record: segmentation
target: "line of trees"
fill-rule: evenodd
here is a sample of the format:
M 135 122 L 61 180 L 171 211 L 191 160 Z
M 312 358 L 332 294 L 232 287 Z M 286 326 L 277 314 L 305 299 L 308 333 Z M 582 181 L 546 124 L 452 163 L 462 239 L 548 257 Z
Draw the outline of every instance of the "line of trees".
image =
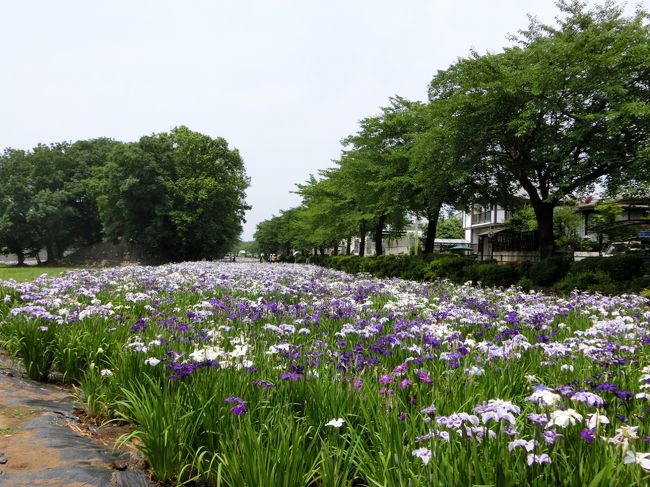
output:
M 554 251 L 553 210 L 562 200 L 593 191 L 599 185 L 613 195 L 644 187 L 650 180 L 650 35 L 648 12 L 639 8 L 633 16 L 625 17 L 621 8 L 610 2 L 589 9 L 584 1 L 558 1 L 559 14 L 555 25 L 546 25 L 531 17 L 529 27 L 511 39 L 513 45 L 498 53 L 471 53 L 435 75 L 428 88 L 428 100 L 425 104 L 393 96 L 379 114 L 361 120 L 358 132 L 344 139 L 342 152 L 334 167 L 323 171 L 297 187 L 303 203 L 259 224 L 254 238 L 263 252 L 276 252 L 288 249 L 336 248 L 337 243 L 358 235 L 363 243 L 367 234 L 373 234 L 377 255 L 382 253 L 382 236 L 386 228 L 399 232 L 412 216 L 427 220 L 424 253 L 432 252 L 440 210 L 446 205 L 463 209 L 474 203 L 498 203 L 506 207 L 525 196 L 534 212 L 544 258 Z
M 29 151 L 6 149 L 0 156 L 0 253 L 14 253 L 22 265 L 27 255 L 46 249 L 49 262 L 61 259 L 65 251 L 105 240 L 112 242 L 122 241 L 142 247 L 156 260 L 175 261 L 221 257 L 237 242 L 248 207 L 245 202 L 245 192 L 249 184 L 242 159 L 236 149 L 230 149 L 223 138 L 212 138 L 180 126 L 168 132 L 141 137 L 138 142 L 126 143 L 104 138 L 38 146 Z

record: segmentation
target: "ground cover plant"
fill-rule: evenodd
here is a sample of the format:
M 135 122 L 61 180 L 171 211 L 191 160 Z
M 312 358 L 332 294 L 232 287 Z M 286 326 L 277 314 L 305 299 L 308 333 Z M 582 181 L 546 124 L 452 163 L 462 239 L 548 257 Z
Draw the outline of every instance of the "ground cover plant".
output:
M 32 282 L 0 281 L 0 338 L 4 346 L 22 360 L 31 377 L 42 379 L 55 370 L 76 386 L 80 400 L 92 416 L 129 421 L 134 430 L 121 441 L 135 439 L 156 478 L 165 484 L 201 482 L 226 486 L 282 485 L 286 486 L 503 485 L 627 486 L 648 484 L 650 468 L 650 310 L 647 299 L 634 295 L 608 296 L 575 292 L 564 299 L 514 288 L 498 289 L 439 281 L 420 283 L 397 279 L 378 279 L 306 265 L 202 263 L 73 271 L 56 278 L 40 277 Z
M 72 269 L 68 267 L 30 266 L 0 265 L 0 280 L 12 280 L 24 282 L 25 281 L 31 281 L 44 274 L 50 277 L 54 277 Z

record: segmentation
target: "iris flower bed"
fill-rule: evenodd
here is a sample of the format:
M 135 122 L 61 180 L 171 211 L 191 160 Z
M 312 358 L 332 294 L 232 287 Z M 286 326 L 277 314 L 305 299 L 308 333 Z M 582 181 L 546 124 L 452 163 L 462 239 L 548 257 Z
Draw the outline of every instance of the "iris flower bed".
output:
M 155 267 L 132 267 L 71 272 L 57 278 L 39 278 L 30 283 L 0 281 L 0 336 L 3 346 L 22 360 L 30 376 L 43 381 L 54 370 L 76 386 L 79 398 L 91 416 L 128 421 L 134 428 L 121 442 L 133 441 L 145 456 L 153 475 L 164 484 L 200 483 L 227 486 L 355 486 L 556 485 L 579 486 L 644 485 L 650 480 L 650 310 L 647 299 L 632 294 L 614 297 L 576 293 L 565 299 L 515 289 L 494 289 L 446 282 L 418 283 L 395 279 L 380 280 L 302 265 L 188 263 Z

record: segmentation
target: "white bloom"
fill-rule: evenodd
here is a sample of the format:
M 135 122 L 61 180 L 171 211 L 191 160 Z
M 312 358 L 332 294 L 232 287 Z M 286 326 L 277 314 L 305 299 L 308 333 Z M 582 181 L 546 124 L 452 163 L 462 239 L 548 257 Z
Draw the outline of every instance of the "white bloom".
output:
M 158 359 L 154 357 L 151 357 L 145 360 L 145 364 L 152 366 L 154 366 L 158 365 L 161 361 Z
M 616 435 L 612 438 L 606 439 L 609 443 L 621 446 L 623 450 L 627 450 L 629 445 L 629 440 L 634 440 L 639 438 L 637 434 L 638 426 L 623 426 L 616 429 Z
M 528 401 L 533 402 L 537 404 L 544 405 L 554 405 L 561 401 L 561 396 L 555 393 L 548 389 L 538 389 L 525 399 Z
M 465 372 L 469 375 L 478 376 L 484 375 L 486 371 L 482 368 L 477 366 L 473 366 L 469 368 L 465 368 Z
M 609 420 L 606 416 L 602 415 L 598 412 L 588 415 L 588 419 L 587 424 L 589 429 L 594 429 L 601 424 L 610 424 Z
M 568 409 L 566 410 L 556 410 L 551 413 L 551 418 L 546 427 L 558 426 L 564 428 L 570 425 L 573 425 L 583 420 L 583 416 L 578 413 L 573 409 Z
M 624 464 L 630 464 L 634 463 L 639 465 L 645 472 L 650 472 L 650 453 L 638 453 L 631 450 L 627 450 L 625 454 L 624 461 L 623 459 Z
M 103 369 L 100 371 L 100 375 L 103 377 L 111 377 L 115 374 L 109 369 Z
M 248 346 L 246 345 L 239 345 L 239 344 L 235 346 L 233 350 L 229 353 L 230 357 L 236 358 L 241 357 L 245 357 L 248 351 Z
M 573 372 L 574 370 L 574 366 L 570 364 L 565 364 L 560 367 L 560 369 L 563 371 L 568 371 Z
M 431 458 L 431 451 L 427 448 L 420 448 L 413 451 L 412 455 L 421 459 L 426 466 L 429 462 Z
M 336 418 L 338 419 L 333 419 L 324 425 L 327 426 L 328 426 L 336 428 L 340 428 L 344 423 L 344 419 L 342 418 Z
M 198 349 L 192 352 L 189 356 L 189 358 L 196 362 L 215 361 L 223 356 L 223 350 L 217 347 L 207 347 L 203 349 Z

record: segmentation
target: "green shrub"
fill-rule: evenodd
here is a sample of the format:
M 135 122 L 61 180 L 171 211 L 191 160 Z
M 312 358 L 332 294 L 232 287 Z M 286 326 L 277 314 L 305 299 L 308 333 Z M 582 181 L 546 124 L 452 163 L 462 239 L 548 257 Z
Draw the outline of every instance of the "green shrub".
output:
M 533 284 L 539 286 L 550 286 L 564 277 L 568 272 L 571 262 L 565 256 L 553 256 L 544 259 L 532 265 L 528 272 L 528 277 Z
M 602 271 L 610 277 L 614 282 L 627 281 L 641 277 L 645 274 L 644 260 L 641 256 L 633 254 L 621 254 L 608 257 L 589 257 L 573 263 L 570 272 L 573 274 Z
M 516 264 L 498 264 L 495 262 L 482 262 L 466 266 L 464 272 L 465 280 L 471 280 L 474 282 L 480 282 L 485 286 L 502 286 L 507 287 L 516 283 L 523 275 L 524 267 Z
M 445 255 L 431 261 L 427 266 L 426 277 L 431 280 L 440 279 L 448 279 L 457 282 L 464 282 L 466 275 L 465 268 L 476 263 L 473 259 L 456 255 Z
M 608 294 L 616 293 L 617 287 L 608 274 L 600 270 L 594 272 L 590 271 L 573 273 L 569 274 L 555 284 L 552 289 L 559 292 L 567 293 L 577 289 L 578 290 L 593 292 L 600 292 Z

